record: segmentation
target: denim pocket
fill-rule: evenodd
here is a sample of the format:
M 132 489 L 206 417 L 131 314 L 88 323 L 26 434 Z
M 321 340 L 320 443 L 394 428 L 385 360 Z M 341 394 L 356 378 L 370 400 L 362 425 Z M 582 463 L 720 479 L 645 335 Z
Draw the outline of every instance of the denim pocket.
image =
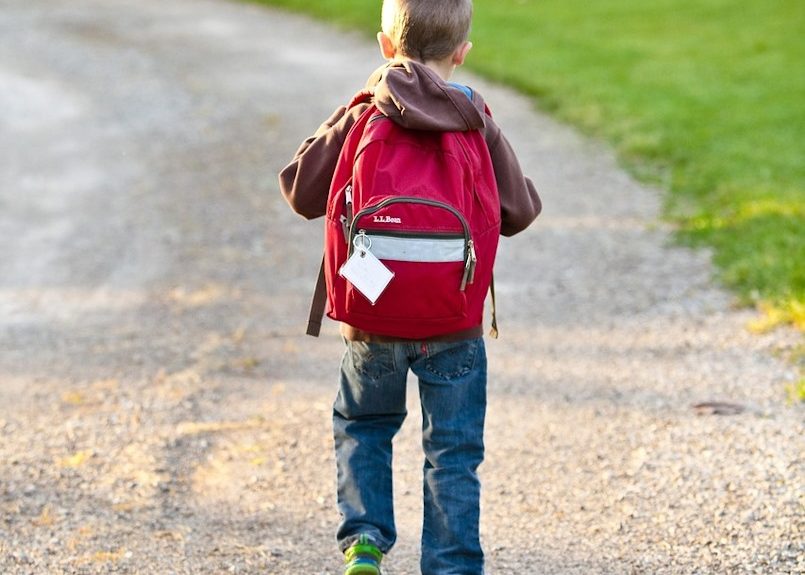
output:
M 390 345 L 379 343 L 356 342 L 348 342 L 348 345 L 353 368 L 357 374 L 375 380 L 380 379 L 395 372 L 394 354 Z
M 425 369 L 430 373 L 445 380 L 455 379 L 466 375 L 474 368 L 481 339 L 474 339 L 460 342 L 428 343 L 429 354 L 425 361 Z

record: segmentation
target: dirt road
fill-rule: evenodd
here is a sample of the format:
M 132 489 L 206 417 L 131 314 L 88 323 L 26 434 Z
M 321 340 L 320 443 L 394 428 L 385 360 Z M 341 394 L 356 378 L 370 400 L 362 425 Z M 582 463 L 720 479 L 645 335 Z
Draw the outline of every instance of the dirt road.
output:
M 289 212 L 279 195 L 275 176 L 299 143 L 381 63 L 372 44 L 299 18 L 246 5 L 212 0 L 2 0 L 0 9 L 0 573 L 339 573 L 329 416 L 342 344 L 332 323 L 318 342 L 302 335 L 307 303 L 320 259 L 321 222 L 303 222 Z M 543 195 L 546 213 L 530 231 L 502 243 L 497 275 L 502 338 L 489 344 L 491 367 L 483 526 L 489 573 L 568 574 L 803 573 L 803 407 L 787 405 L 784 386 L 795 374 L 778 356 L 798 336 L 784 331 L 760 337 L 744 330 L 750 314 L 732 309 L 730 298 L 715 286 L 707 254 L 674 247 L 658 216 L 659 194 L 636 184 L 619 170 L 606 150 L 546 118 L 510 92 L 463 77 L 483 92 Z M 410 416 L 396 445 L 399 543 L 385 563 L 387 575 L 417 574 L 420 477 L 419 418 L 412 388 Z M 691 405 L 712 400 L 728 402 L 723 416 Z

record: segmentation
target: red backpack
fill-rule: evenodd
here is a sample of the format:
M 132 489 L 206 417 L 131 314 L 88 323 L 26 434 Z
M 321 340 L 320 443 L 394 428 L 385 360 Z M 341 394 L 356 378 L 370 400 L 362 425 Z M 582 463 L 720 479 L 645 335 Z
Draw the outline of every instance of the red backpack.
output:
M 329 194 L 326 216 L 323 273 L 326 284 L 327 316 L 367 332 L 406 339 L 425 339 L 481 325 L 485 296 L 489 290 L 500 231 L 500 207 L 495 177 L 487 145 L 480 131 L 447 132 L 412 130 L 401 127 L 371 104 L 349 131 L 337 163 Z M 309 335 L 318 335 L 322 311 L 313 309 L 308 327 Z M 355 97 L 351 107 L 372 97 L 365 92 Z M 496 331 L 493 301 L 493 336 Z

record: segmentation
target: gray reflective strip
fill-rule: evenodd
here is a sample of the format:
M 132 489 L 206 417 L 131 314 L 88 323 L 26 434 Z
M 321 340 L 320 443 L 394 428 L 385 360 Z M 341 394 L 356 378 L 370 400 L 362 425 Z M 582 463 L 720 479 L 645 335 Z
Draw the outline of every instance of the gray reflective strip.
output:
M 414 262 L 447 262 L 464 261 L 465 245 L 463 238 L 416 238 L 381 236 L 367 234 L 371 241 L 370 252 L 379 259 Z

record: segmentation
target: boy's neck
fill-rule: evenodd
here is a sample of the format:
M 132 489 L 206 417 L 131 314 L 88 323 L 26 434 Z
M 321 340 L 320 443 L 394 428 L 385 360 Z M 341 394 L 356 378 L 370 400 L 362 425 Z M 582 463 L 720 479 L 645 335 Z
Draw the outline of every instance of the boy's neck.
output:
M 426 66 L 432 70 L 441 78 L 446 82 L 451 78 L 456 66 L 452 62 L 450 58 L 439 60 L 431 60 L 423 62 L 415 59 L 402 56 L 396 56 L 394 61 L 403 62 L 416 62 Z

